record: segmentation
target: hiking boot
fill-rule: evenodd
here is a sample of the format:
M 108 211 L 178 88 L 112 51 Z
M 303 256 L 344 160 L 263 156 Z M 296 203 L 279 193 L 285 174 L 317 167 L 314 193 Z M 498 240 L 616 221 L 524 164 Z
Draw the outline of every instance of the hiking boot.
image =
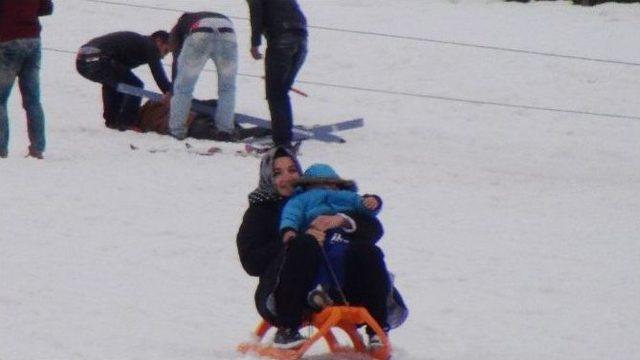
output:
M 325 308 L 334 304 L 330 296 L 326 293 L 321 285 L 318 285 L 315 289 L 311 290 L 308 294 L 307 299 L 308 304 L 314 311 L 319 312 Z
M 300 334 L 297 329 L 287 328 L 279 328 L 275 334 L 273 347 L 280 349 L 294 349 L 300 347 L 307 339 Z
M 29 145 L 27 157 L 32 157 L 38 159 L 43 159 L 43 153 L 40 151 L 34 149 L 30 146 Z

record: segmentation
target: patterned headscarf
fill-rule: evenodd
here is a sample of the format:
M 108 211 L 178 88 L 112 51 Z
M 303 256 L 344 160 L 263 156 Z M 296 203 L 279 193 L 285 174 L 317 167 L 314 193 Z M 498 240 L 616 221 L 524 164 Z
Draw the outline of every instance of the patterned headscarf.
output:
M 253 192 L 249 194 L 249 199 L 250 203 L 258 203 L 266 201 L 274 201 L 280 199 L 281 197 L 277 191 L 274 178 L 273 169 L 274 163 L 277 158 L 283 157 L 287 157 L 291 158 L 300 174 L 302 174 L 301 167 L 297 158 L 293 152 L 287 148 L 283 147 L 274 147 L 263 155 L 260 166 L 260 175 L 258 187 Z

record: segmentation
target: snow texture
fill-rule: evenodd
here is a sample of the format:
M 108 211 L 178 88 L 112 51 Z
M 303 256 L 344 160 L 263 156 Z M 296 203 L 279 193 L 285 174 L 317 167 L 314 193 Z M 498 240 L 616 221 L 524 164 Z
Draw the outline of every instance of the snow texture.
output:
M 335 145 L 309 141 L 302 147 L 302 166 L 325 161 L 345 177 L 355 179 L 363 191 L 380 194 L 386 202 L 380 215 L 387 232 L 380 245 L 412 312 L 406 324 L 391 333 L 395 359 L 565 360 L 640 359 L 640 65 L 637 37 L 638 4 L 606 4 L 594 7 L 573 6 L 567 1 L 524 4 L 489 0 L 299 0 L 310 22 L 310 53 L 295 86 L 310 94 L 308 99 L 292 94 L 296 123 L 309 126 L 362 117 L 366 127 L 341 133 L 349 142 Z M 120 1 L 58 0 L 54 15 L 43 19 L 42 95 L 47 121 L 48 146 L 44 161 L 23 158 L 28 144 L 20 98 L 15 87 L 8 105 L 12 134 L 9 158 L 0 160 L 0 360 L 242 359 L 234 347 L 247 338 L 259 320 L 252 299 L 257 280 L 243 273 L 234 240 L 250 191 L 257 185 L 259 159 L 232 156 L 238 145 L 220 144 L 224 152 L 207 158 L 187 153 L 180 142 L 160 135 L 113 131 L 103 127 L 99 86 L 76 74 L 74 52 L 91 37 L 122 29 L 148 33 L 173 26 L 181 11 L 214 10 L 231 16 L 237 29 L 240 53 L 237 112 L 268 118 L 262 80 L 263 64 L 250 58 L 247 2 L 236 0 L 138 0 Z M 197 98 L 216 98 L 216 77 L 211 62 L 196 87 Z M 136 70 L 149 89 L 157 90 L 146 66 Z M 335 360 L 319 345 L 310 358 Z M 143 148 L 167 148 L 166 152 L 131 151 L 130 143 Z M 193 140 L 194 147 L 210 147 L 212 142 Z

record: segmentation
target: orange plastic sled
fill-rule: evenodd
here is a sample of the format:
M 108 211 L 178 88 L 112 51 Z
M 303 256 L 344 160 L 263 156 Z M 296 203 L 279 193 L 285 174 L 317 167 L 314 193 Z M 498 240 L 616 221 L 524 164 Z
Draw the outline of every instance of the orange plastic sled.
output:
M 321 312 L 313 315 L 309 323 L 302 326 L 314 326 L 318 330 L 300 347 L 296 349 L 278 349 L 260 342 L 272 325 L 263 320 L 254 332 L 257 338 L 254 342 L 243 343 L 238 346 L 238 351 L 245 354 L 251 352 L 261 356 L 282 360 L 289 360 L 300 359 L 304 354 L 320 337 L 325 339 L 332 353 L 351 352 L 365 353 L 377 360 L 386 360 L 390 358 L 391 346 L 385 333 L 364 307 L 332 306 L 325 309 Z M 368 351 L 357 329 L 357 325 L 365 324 L 372 328 L 382 341 L 383 346 L 373 351 Z M 353 344 L 353 348 L 342 346 L 337 340 L 332 331 L 333 326 L 342 329 L 348 336 Z

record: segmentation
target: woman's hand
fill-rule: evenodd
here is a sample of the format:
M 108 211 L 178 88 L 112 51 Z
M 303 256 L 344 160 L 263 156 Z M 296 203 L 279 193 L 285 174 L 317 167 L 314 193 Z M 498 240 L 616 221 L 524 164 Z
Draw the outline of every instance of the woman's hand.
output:
M 345 226 L 347 226 L 345 218 L 339 215 L 320 215 L 314 219 L 310 225 L 310 228 L 312 228 L 325 232 L 328 230 Z

